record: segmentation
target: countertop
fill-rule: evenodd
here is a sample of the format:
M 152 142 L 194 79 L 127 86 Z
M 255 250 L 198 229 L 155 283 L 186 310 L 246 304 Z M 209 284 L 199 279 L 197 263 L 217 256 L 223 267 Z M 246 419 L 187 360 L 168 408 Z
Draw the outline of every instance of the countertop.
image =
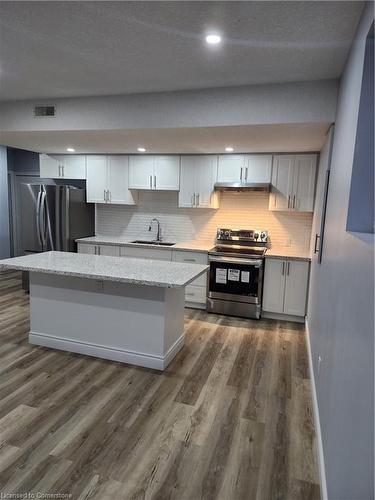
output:
M 0 269 L 11 269 L 92 279 L 128 283 L 139 285 L 173 288 L 184 287 L 206 271 L 209 267 L 205 265 L 178 263 L 167 261 L 123 257 L 123 258 L 86 254 L 52 251 L 8 259 L 0 260 Z
M 212 241 L 198 240 L 191 240 L 177 243 L 172 246 L 155 245 L 150 240 L 150 244 L 144 244 L 132 243 L 132 239 L 122 239 L 118 237 L 106 236 L 97 236 L 76 239 L 76 243 L 81 243 L 105 245 L 129 246 L 134 247 L 172 250 L 179 250 L 196 251 L 207 252 L 212 249 L 215 245 Z
M 122 239 L 118 237 L 106 236 L 101 236 L 97 236 L 82 238 L 76 240 L 77 243 L 82 243 L 102 245 L 106 245 L 129 246 L 134 247 L 173 250 L 179 250 L 194 251 L 209 252 L 215 245 L 214 241 L 200 240 L 193 240 L 176 243 L 172 246 L 164 246 L 156 245 L 151 242 L 148 244 L 142 244 L 132 243 L 131 240 Z M 279 258 L 290 258 L 310 261 L 311 259 L 310 251 L 308 248 L 294 247 L 273 246 L 272 248 L 267 249 L 266 257 Z
M 282 259 L 283 258 L 292 258 L 297 260 L 301 260 L 310 261 L 311 257 L 310 251 L 308 248 L 288 247 L 276 247 L 277 246 L 267 249 L 266 257 L 278 258 Z

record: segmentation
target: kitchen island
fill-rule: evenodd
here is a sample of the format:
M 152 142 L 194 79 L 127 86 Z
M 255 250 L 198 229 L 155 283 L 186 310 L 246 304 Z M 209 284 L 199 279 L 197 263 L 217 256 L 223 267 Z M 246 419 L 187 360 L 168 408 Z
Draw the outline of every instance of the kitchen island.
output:
M 208 266 L 202 265 L 121 257 L 113 257 L 52 251 L 4 260 L 0 260 L 0 269 L 11 269 L 30 272 L 30 322 L 29 343 L 161 370 L 167 366 L 184 344 L 184 287 L 208 270 Z

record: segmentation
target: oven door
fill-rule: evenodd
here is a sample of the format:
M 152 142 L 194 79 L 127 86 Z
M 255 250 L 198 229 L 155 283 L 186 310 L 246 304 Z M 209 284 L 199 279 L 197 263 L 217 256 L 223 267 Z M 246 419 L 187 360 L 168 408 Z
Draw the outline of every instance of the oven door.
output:
M 239 302 L 244 302 L 256 304 L 260 304 L 261 300 L 263 273 L 263 259 L 253 259 L 226 257 L 222 256 L 219 257 L 209 256 L 210 268 L 208 278 L 208 297 Z

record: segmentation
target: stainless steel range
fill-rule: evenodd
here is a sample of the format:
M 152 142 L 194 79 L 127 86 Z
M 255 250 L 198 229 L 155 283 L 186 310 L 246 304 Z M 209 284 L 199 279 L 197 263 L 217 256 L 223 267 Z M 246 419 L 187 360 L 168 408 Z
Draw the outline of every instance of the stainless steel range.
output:
M 238 230 L 219 228 L 217 232 L 216 245 L 209 253 L 209 262 L 210 266 L 208 280 L 207 311 L 223 314 L 259 319 L 261 312 L 264 256 L 267 246 L 268 232 L 259 230 Z

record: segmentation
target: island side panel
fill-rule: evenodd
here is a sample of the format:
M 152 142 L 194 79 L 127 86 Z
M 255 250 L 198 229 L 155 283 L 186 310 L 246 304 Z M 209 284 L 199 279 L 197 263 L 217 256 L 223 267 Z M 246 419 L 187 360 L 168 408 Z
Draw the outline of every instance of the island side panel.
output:
M 185 299 L 185 287 L 178 288 L 170 288 L 165 289 L 165 325 L 164 348 L 164 369 L 169 364 L 183 346 L 185 342 L 184 323 Z
M 162 370 L 165 366 L 165 348 L 173 337 L 168 326 L 171 322 L 169 318 L 172 301 L 166 289 L 161 287 L 144 286 L 40 273 L 30 273 L 30 310 L 31 324 L 29 338 L 30 343 L 114 360 Z M 183 304 L 180 311 L 174 311 L 179 316 L 183 315 Z M 181 335 L 182 331 L 176 331 L 175 338 Z M 165 340 L 166 334 L 169 340 Z

